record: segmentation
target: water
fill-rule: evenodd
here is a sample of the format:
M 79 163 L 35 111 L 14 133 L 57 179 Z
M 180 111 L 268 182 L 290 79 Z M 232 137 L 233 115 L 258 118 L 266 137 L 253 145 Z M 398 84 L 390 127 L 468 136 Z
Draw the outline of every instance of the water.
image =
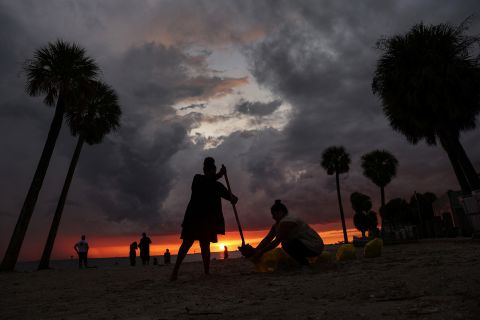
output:
M 90 267 L 95 267 L 104 269 L 130 265 L 130 261 L 128 257 L 114 257 L 112 258 L 89 258 L 88 263 Z M 78 260 L 75 256 L 75 258 L 64 260 L 52 260 L 50 263 L 50 267 L 54 269 L 74 269 L 78 268 Z M 39 261 L 31 261 L 29 262 L 18 262 L 15 269 L 18 271 L 23 272 L 36 271 Z M 184 260 L 184 262 L 194 262 L 203 261 L 200 253 L 196 253 L 194 254 L 188 254 Z M 211 252 L 211 260 L 216 259 L 218 260 L 223 259 L 223 252 Z M 163 265 L 163 256 L 151 256 L 150 261 L 150 265 L 153 265 L 153 258 L 157 257 L 159 265 Z M 240 258 L 241 256 L 240 251 L 229 252 L 229 258 Z M 176 260 L 177 255 L 171 255 L 171 263 L 174 264 Z M 142 264 L 141 260 L 137 255 L 137 266 Z

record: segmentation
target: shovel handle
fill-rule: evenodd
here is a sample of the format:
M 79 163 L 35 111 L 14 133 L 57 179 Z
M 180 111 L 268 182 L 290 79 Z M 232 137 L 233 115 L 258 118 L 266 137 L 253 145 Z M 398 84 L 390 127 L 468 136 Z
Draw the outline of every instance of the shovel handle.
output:
M 236 205 L 232 202 L 231 202 L 236 220 L 239 231 L 241 237 L 242 243 L 242 247 L 245 246 L 245 242 L 241 225 L 239 219 L 238 214 L 236 209 Z M 230 197 L 233 198 L 232 196 L 233 196 L 229 182 L 228 176 L 225 168 L 225 173 L 224 175 L 227 186 L 227 188 L 230 194 Z

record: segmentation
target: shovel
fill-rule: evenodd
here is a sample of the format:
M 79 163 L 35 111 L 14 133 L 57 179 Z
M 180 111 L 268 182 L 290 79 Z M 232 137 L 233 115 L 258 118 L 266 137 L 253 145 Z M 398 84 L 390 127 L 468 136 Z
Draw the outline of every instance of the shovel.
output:
M 244 256 L 249 256 L 253 249 L 249 244 L 245 244 L 245 240 L 243 234 L 242 228 L 240 222 L 237 211 L 236 206 L 233 202 L 231 202 L 236 220 L 239 231 L 241 237 L 242 243 L 241 247 L 237 247 Z M 233 196 L 230 185 L 227 173 L 226 168 L 225 169 L 225 173 L 224 175 L 228 191 L 229 191 L 231 197 Z M 225 167 L 225 166 L 223 164 L 222 166 Z

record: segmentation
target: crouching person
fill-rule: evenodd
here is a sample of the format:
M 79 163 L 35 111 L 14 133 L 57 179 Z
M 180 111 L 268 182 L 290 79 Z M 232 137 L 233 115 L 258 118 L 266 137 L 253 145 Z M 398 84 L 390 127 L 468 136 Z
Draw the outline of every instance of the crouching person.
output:
M 315 257 L 322 253 L 324 246 L 323 241 L 316 231 L 300 219 L 288 214 L 288 209 L 280 200 L 276 200 L 274 204 L 271 208 L 272 217 L 275 221 L 269 232 L 256 248 L 246 247 L 241 250 L 243 255 L 252 257 L 253 260 L 258 259 L 266 252 L 276 248 L 280 243 L 284 251 L 301 265 L 309 265 L 308 257 Z

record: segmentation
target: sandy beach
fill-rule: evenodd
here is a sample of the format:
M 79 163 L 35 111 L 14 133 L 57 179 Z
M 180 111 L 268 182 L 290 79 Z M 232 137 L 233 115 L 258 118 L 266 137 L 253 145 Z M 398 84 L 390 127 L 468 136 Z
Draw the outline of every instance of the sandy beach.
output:
M 310 270 L 297 269 L 277 271 L 273 273 L 256 273 L 251 262 L 244 259 L 212 260 L 212 275 L 203 276 L 200 262 L 186 263 L 183 267 L 178 282 L 168 282 L 171 266 L 141 266 L 133 267 L 121 266 L 83 270 L 51 270 L 35 272 L 0 273 L 0 308 L 3 319 L 246 319 L 480 319 L 480 242 L 468 239 L 448 240 L 426 240 L 415 243 L 384 247 L 383 257 L 371 259 L 362 258 L 359 251 L 357 260 L 341 262 L 322 262 Z

